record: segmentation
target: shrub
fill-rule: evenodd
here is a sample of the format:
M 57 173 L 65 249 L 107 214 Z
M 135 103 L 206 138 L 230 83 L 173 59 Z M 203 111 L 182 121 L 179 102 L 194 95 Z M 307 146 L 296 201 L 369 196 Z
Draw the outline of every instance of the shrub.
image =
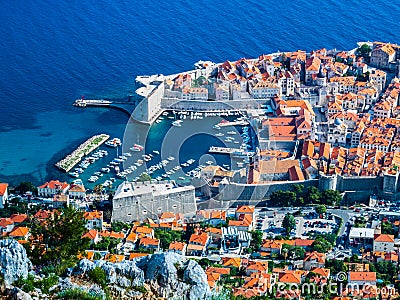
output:
M 62 292 L 57 295 L 56 299 L 71 300 L 102 300 L 102 297 L 98 295 L 91 294 L 87 292 L 80 289 L 74 288 L 76 289 L 72 289 L 66 290 Z
M 107 282 L 106 276 L 107 278 L 105 271 L 99 267 L 95 267 L 93 270 L 89 271 L 88 275 L 91 281 L 98 284 L 103 287 L 106 286 L 106 280 Z

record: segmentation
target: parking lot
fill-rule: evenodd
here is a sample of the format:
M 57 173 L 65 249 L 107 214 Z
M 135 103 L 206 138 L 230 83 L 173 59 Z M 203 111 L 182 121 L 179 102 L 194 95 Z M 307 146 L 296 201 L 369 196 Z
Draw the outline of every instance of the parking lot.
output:
M 325 218 L 321 218 L 314 213 L 312 209 L 309 209 L 302 211 L 302 216 L 295 217 L 296 223 L 296 228 L 290 232 L 290 237 L 302 238 L 304 239 L 309 237 L 310 235 L 327 233 L 331 233 L 338 228 L 340 221 L 331 214 L 327 214 Z M 256 222 L 256 229 L 263 232 L 263 238 L 272 238 L 279 236 L 286 235 L 286 231 L 282 226 L 282 222 L 287 212 L 293 212 L 292 209 L 281 210 L 271 209 L 265 212 L 260 212 Z

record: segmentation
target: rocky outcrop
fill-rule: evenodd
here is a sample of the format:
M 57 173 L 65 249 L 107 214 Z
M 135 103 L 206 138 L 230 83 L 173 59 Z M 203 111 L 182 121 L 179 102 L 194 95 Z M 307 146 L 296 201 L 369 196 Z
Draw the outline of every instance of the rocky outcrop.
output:
M 28 274 L 32 267 L 31 263 L 27 256 L 26 252 L 22 245 L 16 241 L 11 239 L 0 240 L 0 271 L 6 283 L 12 283 L 21 277 L 26 278 Z
M 106 271 L 108 286 L 118 293 L 123 297 L 127 297 L 126 293 L 131 293 L 137 295 L 137 290 L 144 290 L 137 288 L 141 287 L 147 290 L 151 289 L 153 294 L 169 299 L 186 299 L 190 300 L 205 299 L 209 298 L 211 294 L 206 275 L 204 271 L 196 261 L 186 259 L 182 256 L 175 253 L 167 252 L 166 253 L 156 254 L 143 257 L 130 261 L 126 261 L 119 263 L 113 263 L 102 261 L 98 261 L 92 262 L 86 259 L 81 260 L 75 272 L 75 275 L 86 274 L 95 267 L 99 267 Z
M 32 297 L 27 293 L 16 287 L 10 286 L 6 286 L 5 290 L 3 293 L 6 297 L 7 295 L 7 299 L 14 300 L 32 300 Z

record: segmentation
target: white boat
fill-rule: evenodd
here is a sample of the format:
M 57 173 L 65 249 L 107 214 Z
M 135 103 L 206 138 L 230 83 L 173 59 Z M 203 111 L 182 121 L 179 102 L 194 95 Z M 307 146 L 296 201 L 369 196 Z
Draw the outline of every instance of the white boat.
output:
M 157 124 L 161 123 L 161 120 L 157 120 L 155 121 Z
M 221 137 L 225 135 L 222 133 L 218 133 L 214 136 Z
M 213 164 L 213 161 L 207 161 L 206 164 L 211 165 Z
M 157 155 L 161 154 L 160 153 L 159 151 L 155 150 L 153 150 L 153 153 Z
M 67 173 L 72 177 L 78 178 L 79 176 L 80 175 L 76 172 L 69 172 L 71 173 Z
M 213 129 L 215 129 L 219 130 L 220 128 L 221 127 L 217 124 L 213 126 Z
M 170 156 L 167 158 L 169 161 L 173 161 L 175 158 L 172 156 Z
M 172 121 L 172 125 L 176 127 L 180 127 L 183 125 L 180 123 L 184 122 L 181 120 L 177 120 L 173 122 Z
M 231 168 L 230 167 L 229 165 L 225 164 L 223 164 L 223 167 L 227 169 Z
M 103 168 L 102 167 L 101 172 L 105 173 L 109 173 L 110 172 L 110 168 Z
M 230 135 L 234 135 L 237 133 L 234 131 L 230 131 L 226 133 Z
M 179 177 L 180 180 L 185 180 L 185 177 Z
M 167 116 L 168 114 L 168 112 L 163 112 L 163 116 Z

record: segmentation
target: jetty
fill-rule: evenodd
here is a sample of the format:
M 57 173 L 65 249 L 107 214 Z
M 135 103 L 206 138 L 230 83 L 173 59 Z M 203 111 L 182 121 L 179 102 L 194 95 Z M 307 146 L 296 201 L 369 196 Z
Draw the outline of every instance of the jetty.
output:
M 225 154 L 232 155 L 240 157 L 253 156 L 254 154 L 254 152 L 253 152 L 238 148 L 220 147 L 211 146 L 208 152 L 210 153 Z
M 234 126 L 245 126 L 249 125 L 249 122 L 244 120 L 240 120 L 242 121 L 234 121 L 228 122 L 230 121 L 224 122 L 217 123 L 219 124 L 217 125 L 221 127 Z
M 63 171 L 68 172 L 77 164 L 81 161 L 84 156 L 86 156 L 96 149 L 109 139 L 110 136 L 106 134 L 100 134 L 92 137 L 87 140 L 83 143 L 75 150 L 70 154 L 60 161 L 55 164 L 55 166 Z
M 82 99 L 79 99 L 75 100 L 73 105 L 77 107 L 97 106 L 109 106 L 114 103 L 113 102 L 108 100 L 100 99 L 94 99 L 88 100 Z

